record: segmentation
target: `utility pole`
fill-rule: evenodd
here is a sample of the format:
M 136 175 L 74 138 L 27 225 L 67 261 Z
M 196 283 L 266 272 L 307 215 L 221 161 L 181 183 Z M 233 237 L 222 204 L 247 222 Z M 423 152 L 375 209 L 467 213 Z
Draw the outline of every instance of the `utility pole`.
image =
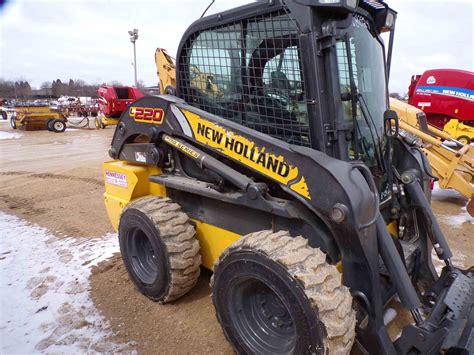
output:
M 134 60 L 134 72 L 135 84 L 136 88 L 138 86 L 137 73 L 136 53 L 136 41 L 138 38 L 138 29 L 135 29 L 128 31 L 129 36 L 130 34 L 130 40 L 133 44 Z

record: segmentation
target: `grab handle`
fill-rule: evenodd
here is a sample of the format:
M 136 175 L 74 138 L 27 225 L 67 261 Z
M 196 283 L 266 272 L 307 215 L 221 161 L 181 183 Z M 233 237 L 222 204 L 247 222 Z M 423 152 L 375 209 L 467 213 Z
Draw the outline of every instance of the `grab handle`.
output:
M 358 226 L 359 230 L 364 229 L 375 223 L 379 214 L 379 209 L 380 207 L 379 202 L 378 191 L 376 186 L 371 172 L 367 166 L 361 163 L 352 163 L 352 167 L 360 172 L 364 178 L 368 185 L 370 190 L 373 194 L 374 198 L 375 209 L 373 218 L 371 218 L 369 222 Z

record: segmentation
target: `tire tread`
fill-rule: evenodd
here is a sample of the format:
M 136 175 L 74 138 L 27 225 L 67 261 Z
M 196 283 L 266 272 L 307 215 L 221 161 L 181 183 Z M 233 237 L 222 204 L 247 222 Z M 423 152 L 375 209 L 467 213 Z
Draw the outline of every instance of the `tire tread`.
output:
M 298 281 L 314 310 L 318 314 L 322 324 L 326 330 L 327 336 L 324 341 L 324 354 L 349 354 L 353 344 L 355 336 L 356 315 L 352 305 L 352 297 L 348 288 L 342 284 L 342 278 L 336 267 L 327 263 L 325 254 L 319 249 L 309 247 L 307 239 L 300 236 L 292 238 L 287 231 L 274 232 L 266 230 L 253 233 L 244 236 L 226 249 L 214 266 L 215 270 L 223 259 L 230 253 L 243 250 L 251 250 L 263 254 L 283 266 L 294 279 Z M 214 282 L 214 275 L 211 279 L 211 288 Z
M 201 259 L 199 242 L 195 236 L 195 229 L 191 222 L 189 217 L 181 210 L 181 206 L 173 202 L 169 198 L 154 196 L 147 196 L 136 200 L 127 206 L 124 211 L 131 208 L 139 210 L 146 215 L 154 224 L 166 249 L 169 267 L 169 287 L 162 297 L 153 299 L 158 302 L 165 303 L 172 301 L 182 296 L 191 290 L 197 283 L 200 273 L 200 269 Z

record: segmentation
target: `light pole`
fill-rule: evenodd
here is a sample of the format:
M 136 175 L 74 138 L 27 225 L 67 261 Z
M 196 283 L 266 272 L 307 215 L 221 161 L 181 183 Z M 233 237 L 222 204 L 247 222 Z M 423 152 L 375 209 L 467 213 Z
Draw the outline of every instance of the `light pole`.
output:
M 133 29 L 133 32 L 132 30 L 128 31 L 128 33 L 130 36 L 130 40 L 133 44 L 134 58 L 134 72 L 135 84 L 136 88 L 138 86 L 137 77 L 137 73 L 136 54 L 136 47 L 135 43 L 138 38 L 138 29 Z

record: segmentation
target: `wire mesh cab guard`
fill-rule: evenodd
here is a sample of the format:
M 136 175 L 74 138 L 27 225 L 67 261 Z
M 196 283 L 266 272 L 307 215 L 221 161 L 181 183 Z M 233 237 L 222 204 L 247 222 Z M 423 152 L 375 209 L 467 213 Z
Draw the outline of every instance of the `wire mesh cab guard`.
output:
M 195 32 L 187 40 L 183 48 L 184 58 L 180 61 L 179 96 L 192 105 L 203 110 L 280 139 L 288 143 L 305 146 L 311 146 L 308 117 L 308 111 L 302 72 L 302 62 L 299 38 L 300 34 L 296 25 L 283 9 Z

